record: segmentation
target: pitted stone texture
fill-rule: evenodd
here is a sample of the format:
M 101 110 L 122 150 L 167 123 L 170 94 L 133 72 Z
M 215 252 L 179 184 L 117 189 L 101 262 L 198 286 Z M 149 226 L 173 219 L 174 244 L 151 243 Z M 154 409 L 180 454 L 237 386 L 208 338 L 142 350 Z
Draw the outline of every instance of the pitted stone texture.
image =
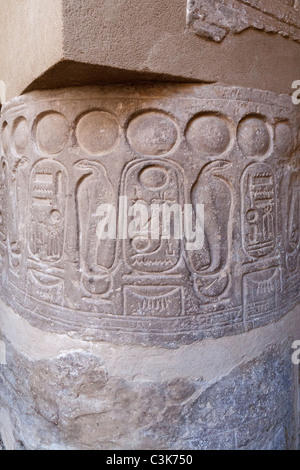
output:
M 283 35 L 300 42 L 300 6 L 297 0 L 201 0 L 188 0 L 187 21 L 188 25 L 196 34 L 213 40 L 219 42 L 229 33 L 239 33 L 249 28 L 253 28 Z
M 38 146 L 43 153 L 47 155 L 52 155 L 59 154 L 65 147 L 68 141 L 69 137 L 70 130 L 67 122 L 65 118 L 62 114 L 58 113 L 45 113 L 38 117 L 36 124 L 36 130 L 35 141 Z
M 297 304 L 300 290 L 299 181 L 299 155 L 297 151 L 299 116 L 289 96 L 233 87 L 170 85 L 171 86 L 108 87 L 33 93 L 15 100 L 4 108 L 0 126 L 2 134 L 0 193 L 0 248 L 2 272 L 1 294 L 8 304 L 35 325 L 52 331 L 67 332 L 83 338 L 107 340 L 122 343 L 158 344 L 172 347 L 200 339 L 239 333 L 277 320 Z M 100 240 L 98 230 L 101 218 L 99 208 L 101 204 L 113 204 L 117 212 L 121 208 L 120 197 L 127 198 L 129 206 L 140 200 L 149 207 L 153 204 L 191 204 L 195 213 L 196 204 L 204 204 L 205 220 L 204 247 L 188 252 L 185 242 L 172 237 L 166 241 L 160 232 L 158 241 L 134 236 L 124 241 L 118 228 L 116 240 Z
M 8 343 L 8 365 L 0 367 L 1 395 L 1 408 L 9 412 L 14 431 L 15 447 L 30 449 L 246 449 L 288 449 L 292 447 L 295 437 L 294 408 L 294 370 L 290 355 L 290 342 L 283 345 L 267 347 L 264 353 L 255 360 L 242 362 L 227 375 L 206 383 L 201 377 L 194 379 L 183 377 L 167 381 L 162 380 L 155 381 L 140 377 L 129 380 L 108 373 L 104 358 L 83 351 L 71 351 L 53 359 L 33 361 L 18 353 Z

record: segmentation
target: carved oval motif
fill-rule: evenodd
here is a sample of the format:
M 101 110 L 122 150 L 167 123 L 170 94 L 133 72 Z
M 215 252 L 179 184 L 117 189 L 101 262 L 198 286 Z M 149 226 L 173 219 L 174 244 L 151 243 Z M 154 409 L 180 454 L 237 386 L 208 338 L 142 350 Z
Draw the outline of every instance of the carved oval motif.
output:
M 66 200 L 68 176 L 64 166 L 58 162 L 45 159 L 38 162 L 33 168 L 31 172 L 30 183 L 31 199 L 30 203 L 31 209 L 31 216 L 28 220 L 29 236 L 29 245 L 30 251 L 34 257 L 42 261 L 51 263 L 60 260 L 63 254 L 65 234 L 65 222 Z
M 281 122 L 276 125 L 275 132 L 275 144 L 282 157 L 288 158 L 291 156 L 294 146 L 294 140 L 293 135 L 291 129 L 287 123 Z
M 141 253 L 147 251 L 149 248 L 151 243 L 149 239 L 146 238 L 140 237 L 133 238 L 131 243 L 133 248 L 137 253 Z
M 273 170 L 269 165 L 262 163 L 253 163 L 246 168 L 243 174 L 241 183 L 242 203 L 242 235 L 243 247 L 246 254 L 254 258 L 260 258 L 269 254 L 274 250 L 276 242 L 276 188 Z
M 230 143 L 230 132 L 227 124 L 223 118 L 212 115 L 198 115 L 192 119 L 187 128 L 186 135 L 187 140 L 191 148 L 201 155 L 208 156 L 219 155 L 225 152 Z
M 80 146 L 85 152 L 91 155 L 102 155 L 111 152 L 116 145 L 120 134 L 120 128 L 117 120 L 111 113 L 104 111 L 96 110 L 87 113 L 79 120 L 76 131 L 77 139 Z
M 126 263 L 131 269 L 137 273 L 161 273 L 169 270 L 175 267 L 180 258 L 180 240 L 172 235 L 168 238 L 163 237 L 163 226 L 158 215 L 149 211 L 151 217 L 148 221 L 148 226 L 143 228 L 146 233 L 134 235 L 132 239 L 128 238 L 124 239 L 124 251 Z M 153 165 L 143 161 L 136 163 L 127 170 L 125 170 L 124 183 L 122 194 L 132 201 L 141 200 L 144 205 L 150 208 L 152 203 L 161 206 L 168 201 L 172 201 L 177 205 L 181 204 L 180 183 L 181 175 L 175 166 L 169 162 L 162 162 L 152 159 Z M 156 236 L 150 233 L 153 227 L 158 230 Z M 129 222 L 131 225 L 132 221 L 130 218 Z
M 27 120 L 23 117 L 19 117 L 14 123 L 13 128 L 13 140 L 15 148 L 18 154 L 22 154 L 25 150 L 29 142 L 30 136 L 29 128 Z
M 3 124 L 2 128 L 1 133 L 2 146 L 5 153 L 8 151 L 10 144 L 9 127 L 7 122 L 5 121 Z
M 248 116 L 241 121 L 238 128 L 238 133 L 237 138 L 239 146 L 244 155 L 248 157 L 260 157 L 265 155 L 269 151 L 271 141 L 269 129 L 264 121 L 261 117 Z
M 128 128 L 127 137 L 130 144 L 133 149 L 142 155 L 153 156 L 163 155 L 169 153 L 173 148 L 177 142 L 178 134 L 177 128 L 173 120 L 167 115 L 158 111 L 148 111 L 135 117 L 130 123 Z
M 147 189 L 154 189 L 152 190 L 162 189 L 168 182 L 168 174 L 166 170 L 162 167 L 157 165 L 151 165 L 142 170 L 139 176 L 140 183 Z
M 51 112 L 41 116 L 38 122 L 36 131 L 36 135 L 37 143 L 42 151 L 46 154 L 53 155 L 60 153 L 65 147 L 69 139 L 70 129 L 66 119 L 62 114 L 55 112 Z

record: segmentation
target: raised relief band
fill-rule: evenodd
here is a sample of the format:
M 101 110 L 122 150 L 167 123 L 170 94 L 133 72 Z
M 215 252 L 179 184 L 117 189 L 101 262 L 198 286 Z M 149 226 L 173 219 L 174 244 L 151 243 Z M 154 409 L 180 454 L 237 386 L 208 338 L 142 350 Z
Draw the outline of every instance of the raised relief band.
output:
M 187 9 L 187 25 L 193 32 L 199 35 L 218 42 L 225 38 L 228 33 L 239 33 L 249 28 L 252 28 L 268 32 L 277 33 L 290 38 L 296 41 L 300 42 L 300 4 L 299 0 L 188 0 Z
M 300 299 L 300 247 L 299 116 L 289 97 L 268 92 L 232 87 L 179 85 L 149 86 L 137 87 L 104 87 L 35 92 L 16 99 L 4 107 L 1 122 L 0 225 L 1 295 L 12 308 L 33 324 L 47 330 L 72 333 L 81 337 L 123 343 L 159 344 L 172 346 L 205 338 L 235 334 L 276 321 L 295 306 Z M 203 204 L 205 216 L 203 247 L 188 251 L 185 242 L 175 237 L 154 239 L 122 236 L 119 206 L 125 199 L 130 205 L 140 201 L 147 205 L 167 203 L 182 208 L 188 203 L 195 213 L 197 204 Z M 99 238 L 100 206 L 110 204 L 114 206 L 118 215 L 116 237 Z

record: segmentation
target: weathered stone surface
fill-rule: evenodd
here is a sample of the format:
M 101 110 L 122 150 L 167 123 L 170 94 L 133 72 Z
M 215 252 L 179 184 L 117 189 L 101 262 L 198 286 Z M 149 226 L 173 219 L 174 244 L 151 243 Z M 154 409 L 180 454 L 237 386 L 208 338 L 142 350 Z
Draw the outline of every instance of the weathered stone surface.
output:
M 155 81 L 208 82 L 269 90 L 278 93 L 289 93 L 292 82 L 300 76 L 299 43 L 278 35 L 272 35 L 251 28 L 238 35 L 228 35 L 222 43 L 216 43 L 193 33 L 194 29 L 186 26 L 187 0 L 173 0 L 167 3 L 157 0 L 76 0 L 5 0 L 1 6 L 0 29 L 0 101 L 4 103 L 5 97 L 1 90 L 1 81 L 3 81 L 7 101 L 26 91 L 82 85 L 95 85 L 103 83 L 125 83 L 149 80 Z M 277 0 L 275 14 L 283 9 L 282 2 Z M 251 9 L 239 2 L 239 10 Z M 234 10 L 232 17 L 234 22 L 238 24 Z M 270 0 L 271 9 L 275 1 Z M 206 4 L 216 3 L 210 0 Z M 278 22 L 273 18 L 272 23 Z
M 5 106 L 0 125 L 2 145 L 0 201 L 1 208 L 0 245 L 2 273 L 1 296 L 18 312 L 35 325 L 53 331 L 68 332 L 83 338 L 122 342 L 174 346 L 210 336 L 215 337 L 239 333 L 277 320 L 297 304 L 300 290 L 299 255 L 299 162 L 298 143 L 299 115 L 289 96 L 234 87 L 171 85 L 169 86 L 109 87 L 34 93 L 17 99 Z M 187 251 L 185 240 L 164 240 L 161 232 L 159 242 L 133 237 L 123 240 L 119 229 L 116 240 L 102 240 L 98 238 L 99 205 L 110 203 L 120 209 L 120 196 L 127 197 L 129 205 L 141 200 L 145 203 L 177 203 L 182 209 L 184 204 L 205 204 L 205 237 L 203 249 Z
M 0 404 L 1 412 L 8 414 L 15 440 L 13 446 L 18 449 L 207 449 L 289 449 L 295 445 L 294 382 L 295 369 L 291 362 L 289 341 L 279 346 L 268 346 L 260 356 L 253 360 L 244 359 L 226 375 L 207 381 L 200 377 L 179 376 L 169 381 L 162 377 L 155 380 L 139 376 L 133 379 L 116 376 L 113 369 L 109 371 L 104 357 L 81 351 L 69 351 L 51 359 L 34 361 L 17 351 L 8 343 L 8 366 L 0 366 L 1 399 Z M 4 421 L 0 421 L 0 429 L 3 434 L 6 430 Z M 160 357 L 164 360 L 164 351 Z
M 300 43 L 300 6 L 298 0 L 195 0 L 188 0 L 188 6 L 187 21 L 192 30 L 201 36 L 217 41 L 221 41 L 229 32 L 238 33 L 249 28 L 253 28 L 279 34 L 290 37 Z
M 27 94 L 5 105 L 0 121 L 0 451 L 14 449 L 296 449 L 300 446 L 299 367 L 292 363 L 292 343 L 300 338 L 300 179 L 300 108 L 291 104 L 291 85 L 299 76 L 300 13 L 298 0 L 172 0 L 168 5 L 160 0 L 75 0 L 6 0 L 0 8 L 0 105 L 21 93 L 51 88 L 55 90 Z M 133 204 L 169 204 L 180 210 L 188 203 L 194 217 L 199 203 L 205 207 L 204 245 L 189 250 L 186 239 L 165 238 L 160 224 L 157 240 L 134 234 L 124 238 L 121 207 Z M 101 207 L 110 203 L 118 210 L 116 239 L 100 239 L 103 228 Z M 156 85 L 119 85 L 115 84 L 155 81 Z M 78 85 L 106 85 L 82 89 Z M 140 225 L 145 230 L 150 214 Z

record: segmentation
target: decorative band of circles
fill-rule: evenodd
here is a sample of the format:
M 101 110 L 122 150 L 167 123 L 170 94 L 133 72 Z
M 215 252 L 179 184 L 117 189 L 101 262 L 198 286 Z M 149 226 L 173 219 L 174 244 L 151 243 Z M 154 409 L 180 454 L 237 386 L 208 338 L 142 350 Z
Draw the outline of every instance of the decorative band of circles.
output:
M 219 156 L 230 150 L 236 141 L 239 149 L 245 157 L 254 158 L 261 158 L 269 154 L 275 146 L 278 151 L 286 156 L 291 154 L 295 146 L 295 140 L 289 122 L 279 122 L 272 126 L 263 115 L 247 115 L 241 119 L 237 126 L 227 117 L 215 113 L 205 112 L 193 116 L 185 126 L 184 136 L 190 149 L 203 157 Z M 51 156 L 60 154 L 71 141 L 71 131 L 75 128 L 76 143 L 86 154 L 94 156 L 102 156 L 110 154 L 116 147 L 122 135 L 122 128 L 116 116 L 107 111 L 95 109 L 80 115 L 73 123 L 69 123 L 64 115 L 55 111 L 44 112 L 37 116 L 32 128 L 33 140 L 41 152 Z M 130 117 L 125 132 L 127 141 L 134 152 L 146 157 L 167 156 L 178 148 L 180 140 L 180 130 L 174 118 L 162 110 L 145 110 Z M 11 127 L 6 120 L 2 125 L 1 134 L 2 147 L 5 154 L 11 146 L 17 154 L 23 155 L 30 142 L 31 133 L 29 124 L 25 117 L 21 116 L 16 118 Z

